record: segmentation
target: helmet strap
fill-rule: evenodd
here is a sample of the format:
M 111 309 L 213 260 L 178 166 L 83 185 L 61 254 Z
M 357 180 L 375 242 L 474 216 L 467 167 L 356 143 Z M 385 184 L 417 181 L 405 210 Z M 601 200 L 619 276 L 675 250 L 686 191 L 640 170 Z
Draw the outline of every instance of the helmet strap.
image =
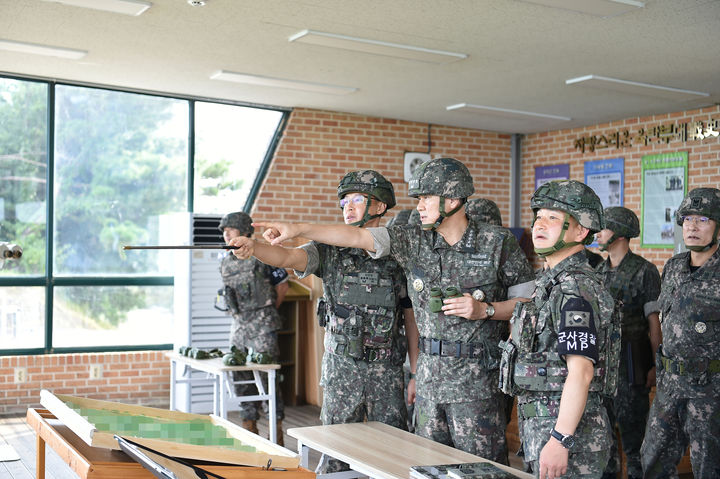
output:
M 439 196 L 439 212 L 440 214 L 438 218 L 434 223 L 430 224 L 422 224 L 422 229 L 425 230 L 435 231 L 439 227 L 442 222 L 444 218 L 451 216 L 459 211 L 465 203 L 466 199 L 462 199 L 459 205 L 447 213 L 445 210 L 445 202 L 446 198 L 443 196 Z
M 696 252 L 704 252 L 710 250 L 717 242 L 718 234 L 720 230 L 720 222 L 716 222 L 716 225 L 713 234 L 712 239 L 710 243 L 704 246 L 693 245 L 693 246 L 685 246 L 690 250 Z
M 615 233 L 613 233 L 613 234 L 606 243 L 599 243 L 598 241 L 598 246 L 600 251 L 606 251 L 609 246 L 616 240 L 620 237 Z
M 567 242 L 563 239 L 569 227 L 569 213 L 565 212 L 563 227 L 557 240 L 553 246 L 544 248 L 534 248 L 535 253 L 540 257 L 544 257 L 551 254 L 556 252 L 564 248 L 574 246 L 580 244 L 585 244 L 580 242 Z M 533 225 L 535 221 L 534 219 Z
M 368 194 L 366 196 L 366 204 L 364 213 L 362 218 L 355 222 L 348 224 L 351 226 L 356 226 L 361 227 L 365 225 L 365 224 L 373 219 L 382 217 L 386 213 L 387 209 L 381 213 L 376 215 L 370 215 L 369 212 L 370 206 L 372 202 L 372 195 Z

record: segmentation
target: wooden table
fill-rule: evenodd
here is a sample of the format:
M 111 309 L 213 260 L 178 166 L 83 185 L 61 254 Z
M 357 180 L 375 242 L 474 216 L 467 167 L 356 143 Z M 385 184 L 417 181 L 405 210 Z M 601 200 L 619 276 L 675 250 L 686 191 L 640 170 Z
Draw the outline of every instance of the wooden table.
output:
M 36 479 L 45 479 L 45 444 L 49 445 L 73 471 L 82 479 L 155 479 L 153 474 L 121 451 L 90 446 L 63 424 L 48 410 L 29 408 L 26 417 L 28 423 L 37 433 L 37 448 Z M 304 468 L 290 469 L 286 471 L 265 470 L 258 467 L 194 463 L 206 470 L 220 475 L 228 479 L 315 479 L 315 474 Z
M 193 369 L 205 372 L 212 377 L 213 387 L 213 414 L 227 419 L 228 405 L 236 406 L 243 402 L 258 401 L 268 401 L 270 441 L 277 443 L 276 396 L 276 371 L 281 368 L 279 364 L 257 364 L 251 363 L 241 366 L 230 366 L 224 365 L 221 358 L 217 358 L 198 360 L 175 353 L 167 353 L 166 357 L 170 360 L 171 369 L 170 374 L 170 409 L 175 411 L 176 385 L 182 383 L 189 383 L 206 380 L 199 378 L 191 378 L 188 373 L 188 379 L 177 379 L 176 371 L 179 364 L 184 366 L 186 370 Z M 246 396 L 236 396 L 234 386 L 235 384 L 255 384 L 259 394 Z M 254 380 L 245 381 L 234 381 L 232 373 L 237 371 L 252 371 Z M 261 373 L 267 374 L 268 392 L 266 393 L 262 381 Z
M 430 440 L 379 422 L 326 425 L 288 429 L 287 434 L 297 439 L 302 468 L 308 466 L 308 447 L 324 454 L 348 463 L 352 470 L 375 479 L 408 479 L 410 466 L 476 462 L 490 462 L 520 478 L 533 479 L 532 475 Z

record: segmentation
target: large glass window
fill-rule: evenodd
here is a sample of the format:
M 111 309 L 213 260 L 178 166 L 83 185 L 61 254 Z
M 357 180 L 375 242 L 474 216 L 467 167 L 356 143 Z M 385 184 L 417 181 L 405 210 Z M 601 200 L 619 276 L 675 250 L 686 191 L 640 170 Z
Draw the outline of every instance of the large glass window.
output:
M 122 251 L 124 245 L 150 245 L 187 242 L 186 223 L 178 232 L 174 218 L 183 217 L 190 210 L 205 214 L 218 214 L 251 206 L 253 187 L 262 180 L 258 176 L 272 153 L 285 113 L 279 111 L 63 84 L 47 81 L 0 78 L 0 243 L 17 243 L 24 249 L 21 259 L 0 261 L 0 354 L 47 352 L 59 349 L 95 350 L 167 345 L 174 343 L 173 278 L 177 257 L 174 251 L 142 250 Z M 191 132 L 190 111 L 196 114 Z M 190 147 L 189 138 L 195 138 L 194 149 Z
M 0 287 L 0 349 L 20 349 L 43 348 L 45 340 L 45 287 Z
M 195 158 L 196 162 L 194 208 L 196 212 L 204 214 L 223 214 L 243 208 L 283 115 L 278 111 L 203 102 L 197 102 L 195 108 Z
M 0 241 L 20 244 L 24 250 L 22 261 L 7 261 L 0 263 L 0 277 L 22 275 L 40 275 L 45 272 L 46 232 L 47 140 L 47 117 L 48 87 L 45 83 L 22 81 L 12 79 L 0 78 Z
M 81 286 L 56 287 L 53 306 L 53 343 L 55 347 L 93 347 L 123 345 L 164 344 L 173 343 L 173 288 L 168 286 L 97 286 L 93 287 Z
M 56 93 L 54 212 L 54 270 L 57 275 L 156 274 L 172 275 L 172 271 L 158 271 L 157 254 L 142 253 L 123 256 L 121 249 L 124 244 L 157 244 L 158 216 L 187 210 L 188 105 L 186 101 L 136 94 L 70 86 L 57 86 Z

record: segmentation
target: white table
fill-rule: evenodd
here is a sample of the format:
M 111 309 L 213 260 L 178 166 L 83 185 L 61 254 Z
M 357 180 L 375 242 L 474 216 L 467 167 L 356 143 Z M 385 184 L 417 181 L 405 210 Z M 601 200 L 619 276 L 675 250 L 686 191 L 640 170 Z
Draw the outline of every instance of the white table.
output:
M 269 423 L 270 441 L 277 443 L 276 398 L 276 371 L 281 368 L 279 364 L 260 364 L 248 363 L 242 366 L 230 366 L 224 365 L 221 358 L 216 358 L 199 360 L 187 357 L 174 352 L 165 354 L 170 361 L 171 370 L 170 395 L 170 409 L 175 410 L 176 384 L 189 383 L 208 380 L 198 378 L 192 379 L 188 373 L 186 379 L 178 379 L 176 373 L 179 364 L 185 367 L 186 371 L 193 369 L 205 372 L 210 376 L 213 384 L 213 414 L 227 419 L 227 413 L 229 405 L 236 406 L 243 402 L 258 401 L 268 401 L 269 409 Z M 259 394 L 246 396 L 236 396 L 234 384 L 255 384 Z M 252 371 L 254 380 L 234 381 L 232 373 L 236 371 Z M 261 373 L 267 374 L 268 392 L 263 386 Z
M 302 468 L 308 468 L 309 447 L 348 464 L 353 471 L 325 475 L 340 478 L 358 477 L 362 475 L 375 479 L 408 479 L 410 466 L 481 462 L 488 462 L 521 478 L 533 479 L 533 475 L 430 440 L 379 422 L 369 422 L 295 428 L 287 429 L 287 434 L 297 439 Z M 318 474 L 317 478 L 322 479 L 323 475 Z

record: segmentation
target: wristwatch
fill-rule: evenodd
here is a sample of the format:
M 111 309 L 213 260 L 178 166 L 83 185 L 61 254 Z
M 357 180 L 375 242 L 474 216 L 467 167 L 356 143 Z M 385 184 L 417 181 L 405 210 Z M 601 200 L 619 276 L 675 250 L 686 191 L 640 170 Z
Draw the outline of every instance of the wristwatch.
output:
M 566 435 L 559 432 L 553 428 L 551 432 L 551 436 L 559 441 L 564 448 L 570 449 L 574 446 L 575 442 L 575 437 L 572 435 Z
M 486 316 L 486 320 L 487 319 L 491 318 L 495 313 L 495 309 L 493 305 L 489 303 L 486 303 L 486 310 L 485 310 L 487 318 Z

